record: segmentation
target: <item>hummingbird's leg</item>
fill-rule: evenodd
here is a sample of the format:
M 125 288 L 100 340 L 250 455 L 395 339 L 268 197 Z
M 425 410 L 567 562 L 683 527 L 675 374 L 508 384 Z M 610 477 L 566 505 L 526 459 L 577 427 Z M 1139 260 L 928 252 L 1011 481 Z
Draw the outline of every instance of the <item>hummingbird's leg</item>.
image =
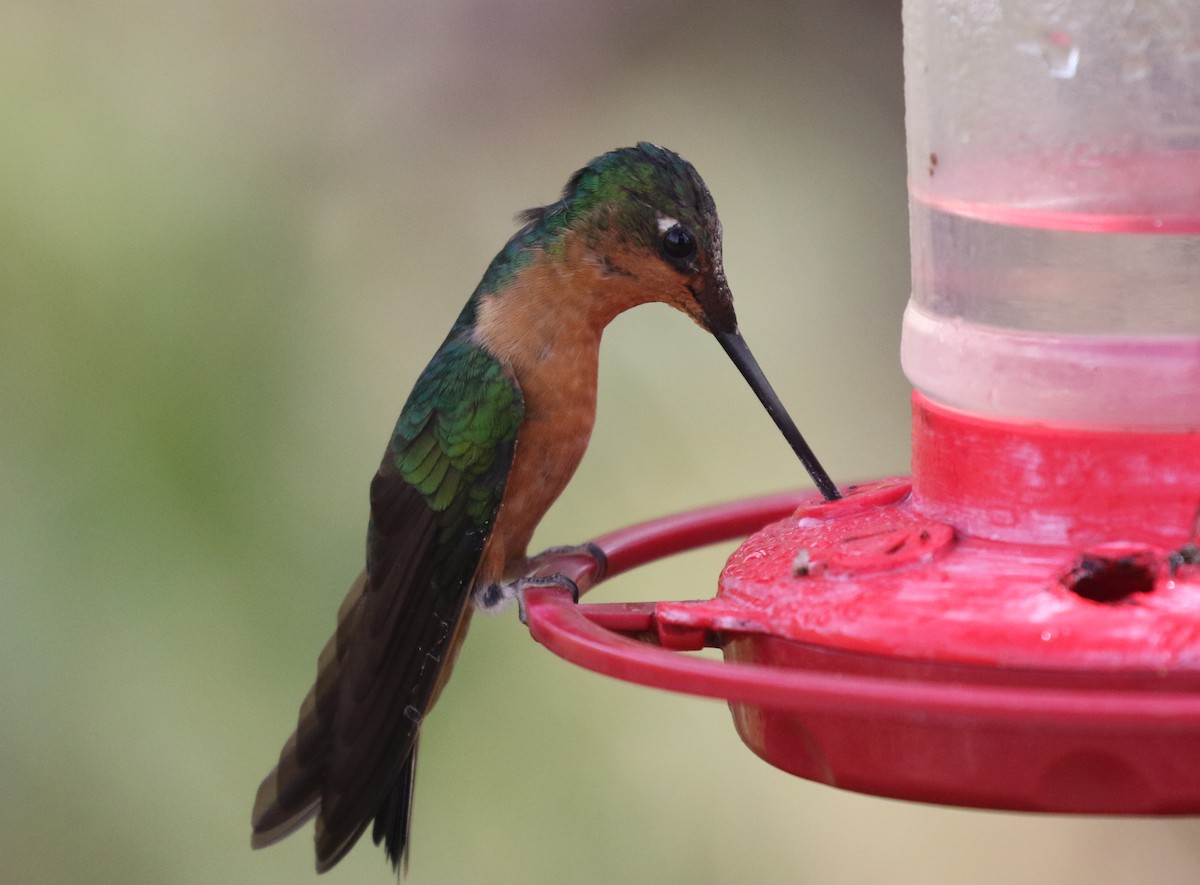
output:
M 527 624 L 524 594 L 529 587 L 555 587 L 567 590 L 576 604 L 580 601 L 580 591 L 574 580 L 562 574 L 526 576 L 507 583 L 493 583 L 477 590 L 474 596 L 476 607 L 488 613 L 499 613 L 513 598 L 517 600 L 520 622 Z
M 587 587 L 603 579 L 607 573 L 608 559 L 604 551 L 596 544 L 588 542 L 584 544 L 550 548 L 532 557 L 528 557 L 509 569 L 505 577 L 509 579 L 475 587 L 472 595 L 476 608 L 490 614 L 496 614 L 503 610 L 512 599 L 517 599 L 521 612 L 521 621 L 525 621 L 523 592 L 528 586 L 557 586 L 569 591 L 577 604 L 582 593 L 576 580 L 563 573 L 561 560 L 573 557 L 588 557 L 593 563 L 593 572 Z M 549 571 L 557 565 L 559 570 Z M 538 573 L 546 569 L 545 575 Z

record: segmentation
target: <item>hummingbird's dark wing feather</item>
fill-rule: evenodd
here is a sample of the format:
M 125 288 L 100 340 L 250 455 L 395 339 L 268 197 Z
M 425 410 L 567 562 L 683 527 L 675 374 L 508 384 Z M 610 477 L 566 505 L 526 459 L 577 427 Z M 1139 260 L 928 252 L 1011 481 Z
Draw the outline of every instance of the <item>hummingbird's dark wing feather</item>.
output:
M 374 839 L 383 840 L 394 864 L 405 856 L 417 730 L 434 694 L 467 606 L 472 582 L 501 501 L 524 409 L 520 391 L 510 372 L 479 346 L 462 337 L 449 338 L 425 370 L 403 410 L 372 486 L 366 570 L 351 588 L 339 612 L 338 630 L 321 654 L 317 681 L 302 705 L 298 729 L 283 748 L 278 765 L 260 786 L 253 816 L 255 848 L 278 841 L 316 813 L 317 868 L 330 869 L 350 849 L 374 817 L 380 816 Z

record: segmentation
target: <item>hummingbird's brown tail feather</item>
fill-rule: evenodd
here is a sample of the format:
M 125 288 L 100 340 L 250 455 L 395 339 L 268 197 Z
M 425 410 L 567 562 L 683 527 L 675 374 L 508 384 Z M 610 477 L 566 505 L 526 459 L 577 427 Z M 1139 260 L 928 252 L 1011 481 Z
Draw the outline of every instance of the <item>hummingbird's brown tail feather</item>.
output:
M 289 738 L 280 753 L 279 761 L 259 786 L 252 814 L 252 847 L 257 849 L 273 844 L 298 829 L 319 811 L 324 775 L 336 704 L 336 694 L 345 647 L 345 638 L 350 634 L 357 603 L 364 591 L 366 576 L 365 570 L 353 582 L 339 610 L 338 629 L 325 645 L 319 657 L 317 679 L 302 703 L 297 729 Z

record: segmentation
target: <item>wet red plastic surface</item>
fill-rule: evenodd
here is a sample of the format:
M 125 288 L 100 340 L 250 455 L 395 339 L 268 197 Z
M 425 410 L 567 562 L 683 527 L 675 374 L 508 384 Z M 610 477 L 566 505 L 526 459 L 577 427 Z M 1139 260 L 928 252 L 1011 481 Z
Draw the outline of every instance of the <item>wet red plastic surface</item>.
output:
M 741 737 L 761 757 L 794 774 L 838 786 L 895 797 L 992 808 L 1104 813 L 1200 814 L 1200 569 L 1186 555 L 1200 498 L 1200 438 L 1193 434 L 1141 434 L 1119 445 L 1115 435 L 984 422 L 915 399 L 914 464 L 922 469 L 916 496 L 905 478 L 851 487 L 841 501 L 779 496 L 684 514 L 596 539 L 610 555 L 610 576 L 652 558 L 746 532 L 767 521 L 727 562 L 715 600 L 579 607 L 554 588 L 529 591 L 527 609 L 534 638 L 580 665 L 638 683 L 728 699 Z M 705 645 L 724 648 L 725 664 L 671 652 Z M 573 574 L 585 589 L 591 581 L 590 562 L 576 561 Z M 1160 487 L 1167 489 L 1161 514 L 1153 506 Z M 1139 473 L 1122 486 L 1120 470 Z
M 1036 544 L 1085 544 L 1119 540 L 1169 546 L 1182 544 L 1190 537 L 1200 500 L 1200 432 L 1121 432 L 991 420 L 939 406 L 916 394 L 913 409 L 913 486 L 918 508 L 930 517 L 952 522 L 960 532 L 973 537 Z
M 917 511 L 906 480 L 889 480 L 859 488 L 832 505 L 812 504 L 758 532 L 731 556 L 721 577 L 719 596 L 707 602 L 661 603 L 655 612 L 659 621 L 675 627 L 771 636 L 861 653 L 902 657 L 920 661 L 1052 670 L 1091 668 L 1181 673 L 1200 670 L 1200 573 L 1189 567 L 1170 574 L 1167 548 L 1130 542 L 1085 547 L 1004 543 L 957 534 L 948 524 L 926 518 Z M 1101 604 L 1073 589 L 1090 561 L 1092 574 L 1110 568 L 1119 587 L 1125 569 L 1131 592 Z M 1134 590 L 1140 576 L 1151 588 Z

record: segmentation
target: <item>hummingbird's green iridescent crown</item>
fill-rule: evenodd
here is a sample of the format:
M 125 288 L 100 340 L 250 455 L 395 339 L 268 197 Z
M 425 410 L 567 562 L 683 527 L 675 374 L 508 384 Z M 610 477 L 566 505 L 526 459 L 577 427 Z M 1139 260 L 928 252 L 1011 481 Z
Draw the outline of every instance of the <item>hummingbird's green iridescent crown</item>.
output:
M 636 222 L 655 215 L 673 218 L 701 232 L 717 224 L 716 207 L 709 191 L 692 165 L 678 154 L 647 142 L 640 142 L 635 147 L 618 149 L 600 156 L 574 174 L 568 182 L 558 203 L 524 213 L 525 220 L 542 222 L 547 234 L 592 223 L 602 230 L 614 225 L 643 245 L 650 246 L 657 233 L 654 226 Z M 610 216 L 606 210 L 615 211 L 615 217 Z

